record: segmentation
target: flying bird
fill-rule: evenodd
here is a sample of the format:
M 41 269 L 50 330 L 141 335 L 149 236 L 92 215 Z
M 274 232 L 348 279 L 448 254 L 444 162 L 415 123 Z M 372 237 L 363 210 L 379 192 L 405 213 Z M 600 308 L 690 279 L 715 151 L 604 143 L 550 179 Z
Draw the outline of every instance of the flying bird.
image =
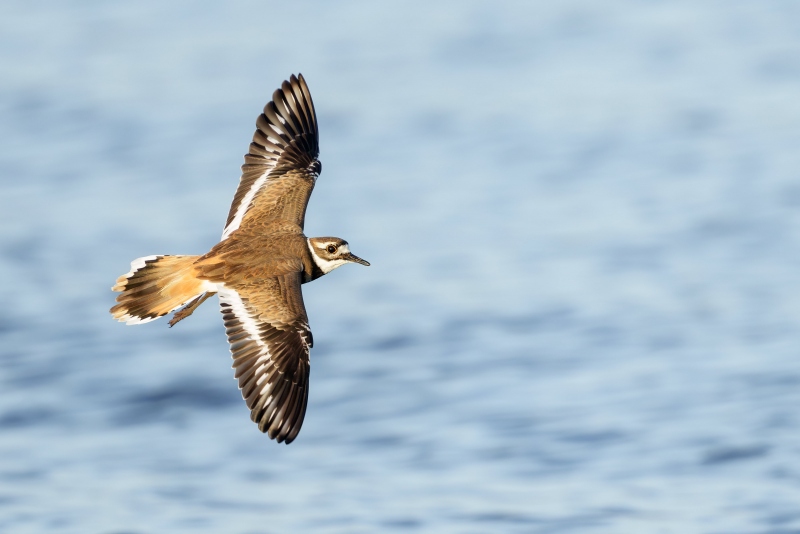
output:
M 308 400 L 309 354 L 313 341 L 300 285 L 316 279 L 347 263 L 370 264 L 350 252 L 348 241 L 335 237 L 306 237 L 303 232 L 306 207 L 320 171 L 318 123 L 313 103 L 305 80 L 301 74 L 284 81 L 256 121 L 256 128 L 220 241 L 205 255 L 155 255 L 134 259 L 129 272 L 119 277 L 111 290 L 121 292 L 110 311 L 114 318 L 129 325 L 146 323 L 175 311 L 170 327 L 187 317 L 212 294 L 218 294 L 238 385 L 255 422 L 260 430 L 279 442 L 291 443 L 297 436 L 303 423 Z

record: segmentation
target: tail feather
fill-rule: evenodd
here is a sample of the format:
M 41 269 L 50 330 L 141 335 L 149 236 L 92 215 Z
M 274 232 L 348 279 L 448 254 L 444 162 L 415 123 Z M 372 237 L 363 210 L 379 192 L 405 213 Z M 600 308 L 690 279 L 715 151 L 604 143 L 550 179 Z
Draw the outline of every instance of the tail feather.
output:
M 196 277 L 193 265 L 199 256 L 183 256 L 155 255 L 136 259 L 131 264 L 131 270 L 118 278 L 111 290 L 122 292 L 116 299 L 117 303 L 110 311 L 114 318 L 127 324 L 139 324 L 151 321 L 178 309 L 187 304 L 206 292 L 215 292 L 214 284 Z

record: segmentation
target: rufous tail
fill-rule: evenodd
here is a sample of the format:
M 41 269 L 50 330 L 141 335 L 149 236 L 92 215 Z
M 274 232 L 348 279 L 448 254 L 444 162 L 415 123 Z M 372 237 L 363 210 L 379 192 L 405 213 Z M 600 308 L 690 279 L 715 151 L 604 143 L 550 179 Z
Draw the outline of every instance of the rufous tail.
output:
M 110 309 L 111 314 L 119 321 L 129 324 L 139 324 L 151 321 L 178 309 L 200 297 L 207 292 L 214 292 L 214 285 L 207 281 L 196 278 L 193 265 L 199 256 L 177 255 L 159 255 L 139 258 L 131 262 L 131 271 L 118 278 L 111 290 L 122 292 L 116 299 L 117 304 Z

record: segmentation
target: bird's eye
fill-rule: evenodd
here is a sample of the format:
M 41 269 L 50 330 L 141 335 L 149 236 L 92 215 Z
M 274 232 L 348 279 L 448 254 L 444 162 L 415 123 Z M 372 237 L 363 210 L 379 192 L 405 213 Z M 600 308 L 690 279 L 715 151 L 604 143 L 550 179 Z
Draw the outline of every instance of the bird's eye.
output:
M 327 249 L 327 252 L 332 254 L 336 252 L 337 249 L 335 245 L 328 245 L 326 251 Z

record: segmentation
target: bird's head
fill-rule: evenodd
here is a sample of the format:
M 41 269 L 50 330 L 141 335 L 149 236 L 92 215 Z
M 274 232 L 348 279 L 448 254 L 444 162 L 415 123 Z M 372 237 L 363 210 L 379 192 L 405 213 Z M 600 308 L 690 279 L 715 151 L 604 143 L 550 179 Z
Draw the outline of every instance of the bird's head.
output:
M 348 243 L 344 239 L 333 237 L 316 237 L 308 239 L 310 249 L 315 262 L 322 272 L 326 274 L 336 268 L 346 263 L 356 263 L 367 266 L 371 264 L 363 259 L 356 256 L 350 252 Z

